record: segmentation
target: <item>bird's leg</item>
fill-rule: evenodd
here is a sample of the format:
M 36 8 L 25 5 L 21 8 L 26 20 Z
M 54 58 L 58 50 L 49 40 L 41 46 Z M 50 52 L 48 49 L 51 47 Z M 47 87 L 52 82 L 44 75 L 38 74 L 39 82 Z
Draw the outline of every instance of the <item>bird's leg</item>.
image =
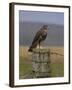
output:
M 40 57 L 40 41 L 39 43 L 39 59 Z
M 42 43 L 41 41 L 39 44 L 39 49 L 42 49 L 42 45 L 41 47 Z
M 40 49 L 40 41 L 39 43 L 39 51 Z

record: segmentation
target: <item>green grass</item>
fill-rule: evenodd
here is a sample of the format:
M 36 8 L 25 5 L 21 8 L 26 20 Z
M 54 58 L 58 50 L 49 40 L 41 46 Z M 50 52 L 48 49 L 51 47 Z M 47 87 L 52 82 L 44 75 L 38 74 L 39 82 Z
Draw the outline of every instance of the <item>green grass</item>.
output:
M 62 63 L 57 63 L 59 64 L 55 63 L 57 64 L 54 63 L 52 64 L 51 65 L 51 77 L 63 77 L 64 75 L 64 64 Z
M 64 75 L 64 64 L 62 63 L 51 63 L 51 77 L 63 77 Z M 24 78 L 22 77 L 27 74 L 32 72 L 32 64 L 28 63 L 27 64 L 27 60 L 25 61 L 23 57 L 20 57 L 20 67 L 19 65 L 20 76 L 19 74 L 20 78 Z
M 19 70 L 20 73 L 19 74 L 20 78 L 28 73 L 32 71 L 32 65 L 30 64 L 26 64 L 25 61 L 23 57 L 20 57 L 20 61 Z

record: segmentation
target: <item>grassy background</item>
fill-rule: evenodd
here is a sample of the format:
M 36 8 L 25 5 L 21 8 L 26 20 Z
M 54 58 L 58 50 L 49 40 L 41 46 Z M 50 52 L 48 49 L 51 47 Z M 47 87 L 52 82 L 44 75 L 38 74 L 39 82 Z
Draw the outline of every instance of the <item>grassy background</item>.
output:
M 19 78 L 21 79 L 26 78 L 26 74 L 27 76 L 30 72 L 31 74 L 32 68 L 32 53 L 30 53 L 28 52 L 28 48 L 26 47 L 20 47 L 19 52 L 19 56 L 20 54 L 19 59 Z M 64 57 L 62 56 L 53 54 L 52 56 L 51 54 L 51 77 L 60 77 L 64 76 Z M 59 53 L 60 54 L 64 54 L 64 52 L 63 47 L 49 47 L 49 49 L 53 52 Z M 29 76 L 29 78 L 30 78 L 30 77 Z

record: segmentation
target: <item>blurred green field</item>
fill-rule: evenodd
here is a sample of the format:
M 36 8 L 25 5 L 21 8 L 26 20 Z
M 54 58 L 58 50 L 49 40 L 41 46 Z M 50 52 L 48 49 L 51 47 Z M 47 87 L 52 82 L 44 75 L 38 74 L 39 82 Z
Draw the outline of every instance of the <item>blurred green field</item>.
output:
M 26 62 L 24 59 L 24 57 L 20 57 L 20 64 L 19 68 L 20 76 L 19 74 L 20 78 L 23 78 L 24 76 L 25 75 L 32 71 L 32 67 L 31 63 L 28 63 L 29 61 Z
M 31 62 L 32 58 L 32 54 L 28 52 L 28 48 L 26 47 L 20 47 L 19 54 L 19 78 L 21 79 L 26 78 L 26 75 L 32 72 L 32 60 Z M 63 56 L 55 55 L 51 55 L 51 77 L 63 77 L 64 75 L 64 57 Z M 49 48 L 51 51 L 56 52 L 62 54 L 64 53 L 63 47 L 49 47 Z M 29 78 L 30 78 L 30 77 L 29 76 Z

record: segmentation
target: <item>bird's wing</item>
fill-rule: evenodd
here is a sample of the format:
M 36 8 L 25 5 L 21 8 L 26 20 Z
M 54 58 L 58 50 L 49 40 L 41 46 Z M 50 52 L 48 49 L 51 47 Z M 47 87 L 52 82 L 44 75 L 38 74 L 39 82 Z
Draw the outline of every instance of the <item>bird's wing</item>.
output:
M 36 34 L 33 40 L 32 45 L 36 43 L 37 44 L 38 43 L 40 39 L 42 34 L 42 30 L 39 30 Z

